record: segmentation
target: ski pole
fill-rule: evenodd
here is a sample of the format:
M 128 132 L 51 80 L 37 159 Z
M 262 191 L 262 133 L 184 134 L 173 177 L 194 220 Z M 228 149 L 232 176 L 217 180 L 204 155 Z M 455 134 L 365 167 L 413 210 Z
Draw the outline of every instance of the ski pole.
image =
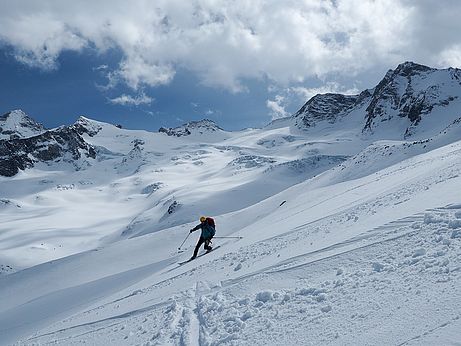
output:
M 178 250 L 180 250 L 182 246 L 188 238 L 191 233 L 188 233 L 188 234 L 184 240 L 178 248 Z
M 243 239 L 243 237 L 241 236 L 220 236 L 216 237 L 213 237 L 213 239 L 222 238 L 232 238 Z

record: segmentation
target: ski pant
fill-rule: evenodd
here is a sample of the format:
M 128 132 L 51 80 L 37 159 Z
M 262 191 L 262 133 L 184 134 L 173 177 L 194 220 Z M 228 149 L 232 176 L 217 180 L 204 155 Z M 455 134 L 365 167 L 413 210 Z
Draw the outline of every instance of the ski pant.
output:
M 202 237 L 200 237 L 194 251 L 193 257 L 196 257 L 200 247 L 203 244 L 205 244 L 204 247 L 205 250 L 209 250 L 211 248 L 209 245 L 211 242 L 211 237 L 210 239 L 206 239 Z

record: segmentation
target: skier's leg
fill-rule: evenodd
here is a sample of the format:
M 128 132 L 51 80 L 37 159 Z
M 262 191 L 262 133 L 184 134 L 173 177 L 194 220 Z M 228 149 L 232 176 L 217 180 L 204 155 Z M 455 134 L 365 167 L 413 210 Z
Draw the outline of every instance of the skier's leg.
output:
M 194 251 L 194 253 L 192 257 L 193 258 L 195 258 L 196 257 L 200 247 L 204 242 L 205 240 L 201 237 L 200 237 Z

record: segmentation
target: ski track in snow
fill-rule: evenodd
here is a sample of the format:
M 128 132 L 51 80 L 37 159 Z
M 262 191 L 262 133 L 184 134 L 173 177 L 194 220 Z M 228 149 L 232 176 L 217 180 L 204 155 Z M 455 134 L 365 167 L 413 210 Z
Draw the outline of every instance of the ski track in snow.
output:
M 361 322 L 370 324 L 368 331 L 379 326 L 379 322 L 369 319 L 386 305 L 386 301 L 401 299 L 402 290 L 412 294 L 402 295 L 406 299 L 396 306 L 397 311 L 386 311 L 387 316 L 395 314 L 403 321 L 413 316 L 408 316 L 412 301 L 409 296 L 427 299 L 426 309 L 431 308 L 431 296 L 424 288 L 424 282 L 433 280 L 440 289 L 436 296 L 443 296 L 443 291 L 448 289 L 451 300 L 442 305 L 452 308 L 447 322 L 437 315 L 438 326 L 458 318 L 456 311 L 461 311 L 455 300 L 461 298 L 454 292 L 461 267 L 450 268 L 450 263 L 460 263 L 459 239 L 451 228 L 448 214 L 456 214 L 456 209 L 437 209 L 406 217 L 369 230 L 364 230 L 344 240 L 311 252 L 305 250 L 310 244 L 310 236 L 320 234 L 324 236 L 331 232 L 331 225 L 355 222 L 365 215 L 373 215 L 373 208 L 388 208 L 398 200 L 427 189 L 439 180 L 423 179 L 349 208 L 327 218 L 298 227 L 290 232 L 260 241 L 219 257 L 214 252 L 213 268 L 231 267 L 236 272 L 250 270 L 233 279 L 222 280 L 208 288 L 204 284 L 198 295 L 199 283 L 195 288 L 195 294 L 188 291 L 176 295 L 166 309 L 154 304 L 151 308 L 120 315 L 122 325 L 112 326 L 109 342 L 113 344 L 137 343 L 141 340 L 147 344 L 191 344 L 196 342 L 202 345 L 243 343 L 250 339 L 252 344 L 265 344 L 266 340 L 259 340 L 258 335 L 270 336 L 269 343 L 290 342 L 295 344 L 305 342 L 306 335 L 315 335 L 314 340 L 332 344 L 353 344 L 358 329 L 362 330 Z M 144 304 L 156 293 L 171 285 L 178 287 L 196 277 L 207 277 L 213 270 L 202 261 L 198 266 L 156 284 L 144 288 L 124 298 L 102 306 L 102 314 L 124 303 L 126 308 Z M 45 336 L 33 338 L 30 342 L 51 343 L 60 340 L 70 344 L 84 340 L 89 336 L 101 342 L 108 337 L 107 318 L 96 322 L 63 329 Z M 285 261 L 269 260 L 276 253 L 282 253 L 285 248 L 289 251 L 295 244 L 303 249 L 303 254 L 289 257 Z M 298 336 L 294 333 L 285 336 L 279 320 L 297 324 L 305 331 Z M 281 289 L 255 291 L 255 287 L 272 287 L 274 282 L 286 284 Z M 315 334 L 315 330 L 307 329 L 305 323 L 326 329 L 328 333 Z M 440 181 L 446 181 L 453 173 L 453 168 L 441 171 Z M 348 334 L 342 318 L 356 325 L 353 333 Z M 415 330 L 415 338 L 437 327 L 429 325 L 421 330 Z M 345 311 L 365 311 L 353 316 L 345 316 Z M 334 308 L 336 313 L 334 323 L 327 318 Z M 151 316 L 164 316 L 164 320 L 156 318 L 153 324 L 148 322 Z M 87 311 L 96 318 L 101 308 Z M 375 302 L 369 298 L 378 295 L 385 300 Z M 353 308 L 343 308 L 352 302 L 357 302 Z M 154 330 L 160 331 L 151 336 L 144 335 Z M 402 254 L 401 248 L 415 249 Z M 133 304 L 140 295 L 145 295 L 141 301 Z M 372 336 L 365 333 L 364 344 Z M 399 295 L 392 283 L 397 281 Z M 259 262 L 263 264 L 260 269 L 254 270 Z M 74 317 L 66 321 L 71 325 Z M 391 342 L 406 342 L 401 340 L 391 340 Z M 398 279 L 406 276 L 403 283 Z M 328 330 L 330 323 L 335 327 Z
M 38 253 L 37 263 L 73 253 L 77 254 L 11 274 L 12 266 L 1 263 L 0 291 L 4 296 L 0 312 L 0 343 L 19 345 L 223 345 L 460 345 L 461 311 L 461 159 L 461 141 L 446 145 L 413 143 L 381 144 L 372 145 L 347 161 L 320 174 L 311 166 L 307 176 L 291 172 L 306 157 L 335 157 L 340 162 L 362 146 L 347 138 L 340 140 L 319 136 L 320 140 L 289 136 L 289 128 L 244 131 L 236 136 L 220 132 L 217 142 L 202 144 L 137 132 L 119 132 L 105 128 L 107 134 L 95 139 L 104 158 L 97 172 L 115 179 L 112 183 L 94 181 L 82 171 L 71 176 L 82 183 L 66 181 L 65 173 L 35 171 L 11 180 L 10 198 L 1 200 L 0 207 L 10 212 L 0 216 L 10 228 L 2 234 L 9 257 L 17 250 L 22 254 Z M 214 210 L 218 218 L 218 235 L 240 236 L 244 239 L 215 239 L 215 251 L 182 266 L 177 265 L 191 254 L 196 240 L 188 239 L 181 254 L 172 252 L 190 227 L 190 215 L 197 214 L 198 204 Z M 124 210 L 109 223 L 100 223 L 103 211 Z M 36 233 L 31 234 L 23 221 L 29 218 L 41 224 Z M 71 200 L 59 218 L 53 203 Z M 24 197 L 22 187 L 34 181 L 34 195 Z M 83 205 L 79 211 L 89 219 L 81 220 L 71 211 L 74 205 Z M 63 248 L 52 242 L 36 243 L 44 235 L 64 244 Z M 23 244 L 12 230 L 18 226 L 26 237 Z M 149 151 L 149 144 L 160 144 L 156 150 L 168 148 L 164 153 Z M 83 221 L 77 228 L 67 228 L 70 221 Z M 79 239 L 65 242 L 60 226 L 65 228 L 66 237 Z M 99 200 L 96 205 L 84 205 L 88 198 Z M 126 135 L 129 144 L 112 140 Z M 93 251 L 82 252 L 101 242 L 101 247 Z M 56 229 L 48 229 L 49 221 L 57 222 Z M 114 234 L 114 225 L 124 225 Z M 9 180 L 4 179 L 1 186 L 7 187 Z
M 378 327 L 385 336 L 381 323 L 382 316 L 393 316 L 393 324 L 385 326 L 389 333 L 409 319 L 421 319 L 425 311 L 432 311 L 435 298 L 447 297 L 435 315 L 431 316 L 431 323 L 409 331 L 403 330 L 395 335 L 416 335 L 403 340 L 388 338 L 387 343 L 392 344 L 410 342 L 440 327 L 458 321 L 461 309 L 461 294 L 456 288 L 460 283 L 461 240 L 449 225 L 458 210 L 441 208 L 394 222 L 369 232 L 377 239 L 362 238 L 350 249 L 327 249 L 319 252 L 319 258 L 315 260 L 303 258 L 304 263 L 289 261 L 235 280 L 223 281 L 213 287 L 199 281 L 195 287 L 174 298 L 166 308 L 156 306 L 133 317 L 124 318 L 122 327 L 112 327 L 111 339 L 106 340 L 115 344 L 120 340 L 136 344 L 167 344 L 190 345 L 246 344 L 245 340 L 252 340 L 247 344 L 277 344 L 281 341 L 294 344 L 305 344 L 307 334 L 316 342 L 327 344 L 341 344 L 368 343 L 375 333 L 367 333 Z M 29 340 L 43 344 L 65 341 L 70 344 L 84 340 L 90 335 L 99 342 L 108 336 L 104 321 L 63 330 Z M 214 261 L 217 268 L 225 264 L 232 266 L 236 261 L 230 253 Z M 292 331 L 287 336 L 283 332 L 291 323 L 298 327 L 292 330 L 303 330 L 298 335 Z M 156 320 L 154 325 L 145 323 L 153 316 L 166 316 L 164 321 Z M 155 285 L 141 293 L 148 296 L 155 293 Z M 148 337 L 146 331 L 159 330 L 157 334 Z M 412 305 L 417 302 L 420 310 L 415 312 Z M 254 289 L 273 286 L 278 288 L 260 290 Z M 209 268 L 197 267 L 205 274 Z M 376 341 L 382 340 L 378 332 Z M 358 330 L 362 330 L 362 334 L 357 336 Z M 357 310 L 356 314 L 346 315 Z M 321 332 L 316 331 L 321 325 Z

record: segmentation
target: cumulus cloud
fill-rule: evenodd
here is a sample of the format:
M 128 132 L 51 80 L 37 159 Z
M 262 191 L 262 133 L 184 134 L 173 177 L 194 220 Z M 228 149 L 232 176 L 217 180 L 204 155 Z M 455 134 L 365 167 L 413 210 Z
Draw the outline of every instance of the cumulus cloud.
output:
M 93 70 L 98 71 L 103 71 L 108 69 L 109 67 L 108 65 L 104 64 L 98 66 L 94 68 L 93 69 Z
M 267 100 L 265 105 L 269 108 L 272 119 L 273 120 L 285 117 L 286 117 L 290 114 L 285 110 L 286 103 L 286 99 L 284 96 L 280 95 L 276 95 L 274 99 L 275 100 Z
M 456 15 L 461 9 L 461 4 L 454 0 L 447 0 L 451 6 L 427 0 L 333 0 L 329 1 L 307 0 L 250 0 L 194 0 L 190 1 L 176 0 L 111 0 L 70 2 L 47 0 L 0 1 L 0 41 L 14 48 L 16 58 L 23 63 L 49 70 L 56 68 L 59 55 L 66 50 L 79 52 L 88 49 L 104 52 L 112 48 L 122 51 L 122 59 L 115 70 L 107 71 L 110 87 L 122 82 L 135 90 L 140 90 L 145 86 L 168 84 L 172 81 L 178 68 L 184 68 L 195 73 L 205 85 L 223 87 L 234 92 L 245 91 L 245 79 L 261 78 L 282 85 L 301 82 L 310 77 L 322 77 L 339 73 L 351 75 L 384 64 L 389 67 L 407 59 L 434 65 L 455 62 L 461 40 L 458 35 L 461 25 Z
M 350 89 L 345 88 L 336 82 L 328 82 L 324 85 L 319 87 L 310 88 L 302 87 L 291 87 L 285 92 L 289 93 L 293 93 L 301 97 L 302 99 L 307 100 L 318 94 L 333 93 L 339 93 L 343 94 L 350 95 L 358 94 L 360 91 L 356 88 L 348 88 Z
M 446 49 L 441 51 L 439 55 L 439 64 L 443 66 L 448 66 L 461 68 L 461 44 L 457 45 L 454 45 Z
M 148 96 L 143 93 L 140 94 L 136 96 L 134 96 L 123 94 L 115 98 L 109 99 L 110 103 L 119 105 L 128 106 L 137 106 L 146 104 L 150 104 L 152 103 L 154 99 Z

